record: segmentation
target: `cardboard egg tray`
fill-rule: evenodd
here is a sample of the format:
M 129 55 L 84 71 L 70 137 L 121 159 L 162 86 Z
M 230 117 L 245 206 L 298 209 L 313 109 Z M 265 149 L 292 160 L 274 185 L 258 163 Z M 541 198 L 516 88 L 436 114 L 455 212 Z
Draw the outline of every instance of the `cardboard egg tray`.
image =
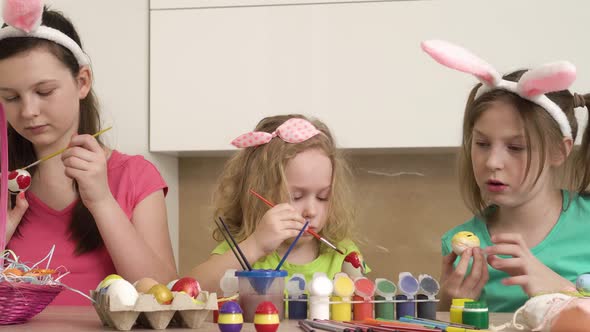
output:
M 178 326 L 192 328 L 199 328 L 210 311 L 217 310 L 217 297 L 215 293 L 209 293 L 205 291 L 200 292 L 196 300 L 201 303 L 196 303 L 190 296 L 182 292 L 173 292 L 174 298 L 171 304 L 167 305 L 163 305 L 158 303 L 153 295 L 149 294 L 140 294 L 134 306 L 129 306 L 121 304 L 118 298 L 111 299 L 107 294 L 91 291 L 91 296 L 95 301 L 93 305 L 103 325 L 122 331 L 127 331 L 132 329 L 134 325 L 160 330 L 165 329 L 170 326 Z

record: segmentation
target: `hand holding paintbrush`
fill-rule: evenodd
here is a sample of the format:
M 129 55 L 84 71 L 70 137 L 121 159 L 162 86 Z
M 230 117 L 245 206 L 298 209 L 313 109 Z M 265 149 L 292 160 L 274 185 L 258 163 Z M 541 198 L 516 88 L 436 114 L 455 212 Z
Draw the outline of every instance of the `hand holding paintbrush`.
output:
M 307 228 L 306 232 L 327 245 L 331 248 L 344 256 L 344 252 L 343 252 L 334 245 L 324 238 L 322 237 L 310 228 Z M 269 201 L 252 189 L 250 189 L 249 192 L 258 198 L 270 207 L 274 207 L 275 205 Z

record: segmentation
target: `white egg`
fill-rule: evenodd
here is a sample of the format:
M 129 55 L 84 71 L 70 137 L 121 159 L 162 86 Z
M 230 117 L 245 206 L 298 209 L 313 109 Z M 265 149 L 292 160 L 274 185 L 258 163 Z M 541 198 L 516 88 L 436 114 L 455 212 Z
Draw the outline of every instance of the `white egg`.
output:
M 29 172 L 25 170 L 21 169 L 17 169 L 17 170 L 9 172 L 8 177 L 8 190 L 13 194 L 17 194 L 21 192 L 25 191 L 30 187 L 31 181 L 31 176 Z
M 178 280 L 177 278 L 176 280 L 174 280 L 170 282 L 167 284 L 167 288 L 171 290 L 174 285 Z
M 108 286 L 107 293 L 110 299 L 118 298 L 121 304 L 128 306 L 133 306 L 137 300 L 139 295 L 137 291 L 133 285 L 127 281 L 123 279 L 116 279 Z

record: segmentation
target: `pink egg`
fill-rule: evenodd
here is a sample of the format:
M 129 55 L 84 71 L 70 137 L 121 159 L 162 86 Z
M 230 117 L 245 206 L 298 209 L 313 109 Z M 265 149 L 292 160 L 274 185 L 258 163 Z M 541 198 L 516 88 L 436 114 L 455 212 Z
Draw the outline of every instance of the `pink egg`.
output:
M 11 171 L 8 175 L 8 190 L 13 194 L 17 194 L 26 191 L 30 187 L 31 183 L 31 176 L 29 172 L 25 170 L 21 169 L 14 170 L 16 171 Z

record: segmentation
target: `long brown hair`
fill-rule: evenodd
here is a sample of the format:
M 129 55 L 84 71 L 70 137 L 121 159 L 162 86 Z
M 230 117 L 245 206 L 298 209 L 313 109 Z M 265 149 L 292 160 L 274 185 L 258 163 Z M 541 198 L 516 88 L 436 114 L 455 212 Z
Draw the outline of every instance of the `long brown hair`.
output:
M 482 85 L 478 84 L 471 91 L 466 104 L 463 123 L 463 134 L 462 145 L 459 156 L 459 181 L 463 198 L 468 208 L 475 214 L 485 217 L 485 213 L 488 206 L 477 184 L 473 170 L 471 151 L 473 140 L 473 127 L 481 115 L 492 106 L 498 103 L 504 103 L 515 107 L 524 124 L 525 137 L 527 144 L 527 162 L 525 178 L 528 177 L 532 158 L 540 162 L 540 166 L 535 177 L 535 183 L 540 176 L 545 166 L 545 161 L 548 155 L 562 154 L 566 161 L 563 168 L 565 177 L 560 184 L 572 193 L 579 194 L 584 192 L 590 183 L 590 145 L 588 133 L 590 126 L 586 127 L 581 146 L 573 150 L 568 156 L 563 143 L 563 135 L 556 121 L 540 106 L 509 91 L 501 89 L 492 89 L 475 98 L 478 90 Z M 590 94 L 576 97 L 568 90 L 562 90 L 545 95 L 558 105 L 565 114 L 572 129 L 572 134 L 574 141 L 578 134 L 578 124 L 574 114 L 574 108 L 581 105 L 575 98 L 581 98 L 586 104 L 590 105 Z M 505 80 L 517 82 L 527 70 L 519 70 L 505 76 Z M 532 153 L 531 144 L 536 144 L 538 153 Z
M 16 55 L 38 49 L 43 49 L 48 51 L 56 57 L 70 72 L 73 78 L 77 78 L 81 68 L 72 52 L 60 45 L 48 40 L 31 37 L 19 37 L 0 40 L 0 60 L 6 59 Z M 81 254 L 94 250 L 104 244 L 92 215 L 79 199 L 73 211 L 73 217 L 69 226 L 70 236 L 76 243 L 76 254 Z M 9 169 L 16 169 L 21 168 L 37 160 L 41 156 L 36 156 L 32 143 L 20 135 L 9 124 L 8 129 L 9 163 Z M 97 99 L 92 88 L 85 98 L 80 100 L 80 112 L 78 130 L 78 134 L 93 134 L 100 130 L 100 119 Z M 44 8 L 42 19 L 42 25 L 56 29 L 67 35 L 82 48 L 81 40 L 72 23 L 62 13 Z M 32 176 L 36 173 L 37 167 L 28 168 Z M 16 236 L 21 236 L 17 228 Z M 101 147 L 102 142 L 97 138 Z M 11 201 L 14 205 L 14 196 Z M 76 184 L 74 189 L 78 191 Z
M 214 196 L 215 218 L 221 215 L 228 224 L 230 231 L 237 241 L 242 241 L 254 232 L 257 224 L 269 208 L 248 192 L 250 188 L 255 189 L 262 195 L 275 202 L 282 202 L 289 201 L 285 168 L 288 161 L 294 158 L 297 154 L 310 149 L 320 149 L 331 161 L 333 170 L 328 213 L 326 224 L 322 230 L 322 235 L 330 241 L 336 243 L 344 239 L 352 239 L 353 233 L 352 229 L 354 214 L 350 188 L 350 169 L 341 152 L 337 149 L 329 129 L 324 123 L 316 119 L 309 119 L 301 115 L 296 114 L 269 117 L 262 119 L 256 127 L 255 131 L 273 132 L 276 128 L 290 118 L 305 118 L 323 133 L 300 143 L 292 144 L 276 138 L 263 145 L 242 149 L 233 155 L 225 165 Z M 213 235 L 218 242 L 222 240 L 221 236 L 216 229 Z

